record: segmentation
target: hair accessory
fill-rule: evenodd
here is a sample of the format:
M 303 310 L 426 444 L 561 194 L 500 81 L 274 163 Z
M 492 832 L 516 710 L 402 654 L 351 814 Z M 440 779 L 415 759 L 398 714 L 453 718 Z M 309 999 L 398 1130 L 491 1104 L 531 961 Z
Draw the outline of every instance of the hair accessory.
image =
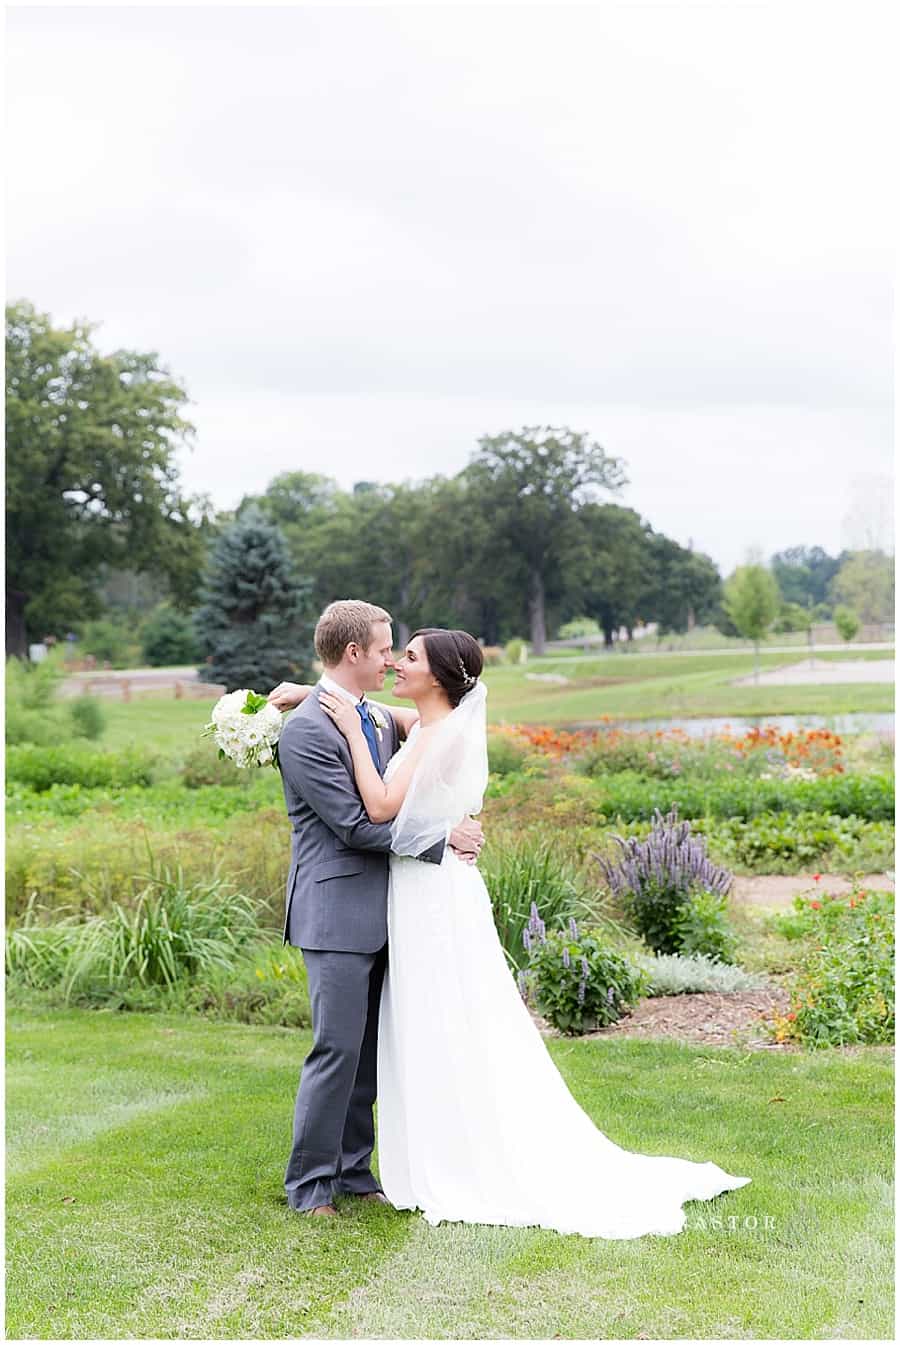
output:
M 468 673 L 461 655 L 458 660 L 460 675 L 467 689 L 471 689 L 477 681 L 477 677 L 473 676 Z

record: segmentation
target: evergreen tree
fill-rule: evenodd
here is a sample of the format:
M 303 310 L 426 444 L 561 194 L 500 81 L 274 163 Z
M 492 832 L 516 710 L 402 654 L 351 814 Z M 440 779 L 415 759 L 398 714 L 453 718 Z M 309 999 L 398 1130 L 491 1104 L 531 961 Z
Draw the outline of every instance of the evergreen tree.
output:
M 223 532 L 214 548 L 201 595 L 203 604 L 194 619 L 201 648 L 208 660 L 199 673 L 207 680 L 224 683 L 229 691 L 245 686 L 264 693 L 283 679 L 302 680 L 309 675 L 312 659 L 309 581 L 296 577 L 281 532 L 253 508 Z

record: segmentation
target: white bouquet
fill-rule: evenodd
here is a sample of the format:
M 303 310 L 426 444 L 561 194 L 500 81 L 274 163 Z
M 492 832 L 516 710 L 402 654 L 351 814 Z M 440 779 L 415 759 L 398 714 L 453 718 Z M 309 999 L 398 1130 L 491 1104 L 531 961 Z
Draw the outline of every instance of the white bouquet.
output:
M 270 764 L 277 767 L 277 745 L 282 725 L 283 714 L 264 697 L 249 689 L 239 689 L 220 698 L 213 709 L 210 723 L 205 726 L 203 733 L 214 737 L 221 757 L 228 757 L 239 767 L 260 766 Z

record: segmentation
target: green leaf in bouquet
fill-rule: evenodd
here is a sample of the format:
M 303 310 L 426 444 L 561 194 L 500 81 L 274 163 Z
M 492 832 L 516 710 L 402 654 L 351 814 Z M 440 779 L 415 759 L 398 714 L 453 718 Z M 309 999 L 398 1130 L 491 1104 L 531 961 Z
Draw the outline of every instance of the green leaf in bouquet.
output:
M 247 698 L 241 712 L 248 715 L 256 714 L 265 707 L 268 702 L 266 697 L 252 691 L 248 691 Z

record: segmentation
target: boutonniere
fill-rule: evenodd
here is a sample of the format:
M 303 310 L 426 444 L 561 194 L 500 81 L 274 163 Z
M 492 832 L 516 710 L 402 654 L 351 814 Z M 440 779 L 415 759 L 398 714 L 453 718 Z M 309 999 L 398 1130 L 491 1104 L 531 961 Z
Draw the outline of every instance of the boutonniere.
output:
M 374 724 L 377 738 L 381 742 L 383 735 L 383 731 L 387 726 L 387 722 L 383 711 L 376 709 L 372 703 L 369 703 L 369 714 Z

